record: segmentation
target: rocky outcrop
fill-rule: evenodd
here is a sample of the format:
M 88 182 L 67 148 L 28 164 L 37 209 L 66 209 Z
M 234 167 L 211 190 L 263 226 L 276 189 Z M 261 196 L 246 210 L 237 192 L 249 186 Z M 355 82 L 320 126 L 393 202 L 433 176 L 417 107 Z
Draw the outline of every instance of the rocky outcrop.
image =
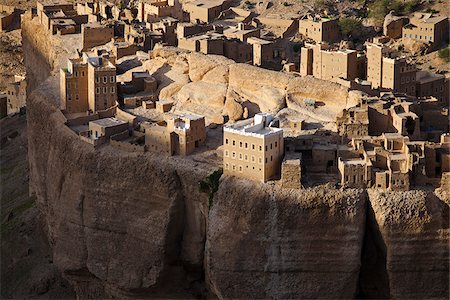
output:
M 211 171 L 211 166 L 181 165 L 186 164 L 175 159 L 162 162 L 158 156 L 129 154 L 105 149 L 101 151 L 95 151 L 79 140 L 75 134 L 62 123 L 61 113 L 51 103 L 47 91 L 55 88 L 55 81 L 51 78 L 38 88 L 29 99 L 29 144 L 31 185 L 37 197 L 38 206 L 47 220 L 48 233 L 53 249 L 55 262 L 77 288 L 80 297 L 92 295 L 111 296 L 127 292 L 151 289 L 156 293 L 167 277 L 179 278 L 185 275 L 182 265 L 186 263 L 190 268 L 201 270 L 204 239 L 204 229 L 206 195 L 200 193 L 197 187 L 199 181 Z M 101 282 L 105 290 L 101 293 L 96 286 L 92 292 L 91 285 L 81 287 L 76 279 L 83 273 L 95 283 Z M 187 297 L 191 294 L 168 294 Z M 47 121 L 42 122 L 43 115 Z
M 322 187 L 303 191 L 287 189 L 283 190 L 267 185 L 227 178 L 222 181 L 209 216 L 206 250 L 206 273 L 210 286 L 219 298 L 273 298 L 277 299 L 290 298 L 354 298 L 359 275 L 361 249 L 364 233 L 366 201 L 363 191 L 351 190 L 341 191 Z
M 259 184 L 238 179 L 223 177 L 209 212 L 208 195 L 199 192 L 198 183 L 219 166 L 199 158 L 165 157 L 150 153 L 143 154 L 123 152 L 106 145 L 94 151 L 66 127 L 58 106 L 58 77 L 50 77 L 43 83 L 44 76 L 30 70 L 35 90 L 28 98 L 28 136 L 31 190 L 36 194 L 38 207 L 44 217 L 48 236 L 52 246 L 54 262 L 73 286 L 80 298 L 130 297 L 188 298 L 208 295 L 223 298 L 290 298 L 347 298 L 355 296 L 375 297 L 380 296 L 423 298 L 432 296 L 445 297 L 448 293 L 448 279 L 445 275 L 448 258 L 443 245 L 448 244 L 448 202 L 443 203 L 441 194 L 425 193 L 381 193 L 369 191 L 369 202 L 364 190 L 337 190 L 328 186 L 307 190 L 282 190 L 270 184 Z M 241 105 L 248 113 L 255 105 L 284 105 L 284 100 L 269 102 L 246 98 L 231 86 L 241 84 L 247 95 L 264 85 L 278 96 L 290 90 L 305 96 L 314 92 L 312 88 L 300 86 L 314 80 L 307 78 L 291 80 L 286 74 L 273 79 L 276 73 L 261 71 L 262 80 L 254 77 L 238 79 L 239 70 L 256 72 L 254 67 L 232 64 L 225 68 L 207 68 L 196 73 L 201 80 L 189 81 L 191 66 L 185 52 L 162 49 L 151 54 L 161 60 L 155 66 L 166 85 L 160 89 L 168 91 L 180 77 L 185 83 L 170 91 L 177 94 L 186 83 L 204 85 L 211 72 L 223 75 L 216 85 L 227 85 L 226 96 Z M 33 50 L 30 34 L 34 28 L 25 29 L 26 64 L 28 69 L 41 65 L 51 74 L 52 64 L 42 51 Z M 206 107 L 207 98 L 193 98 L 189 91 L 182 92 Z M 319 90 L 315 95 L 332 95 L 331 88 L 327 91 Z M 338 86 L 329 85 L 342 95 L 347 93 Z M 229 83 L 221 82 L 226 77 Z
M 445 298 L 449 293 L 449 243 L 450 239 L 448 195 L 429 191 L 389 192 L 378 192 L 370 189 L 368 192 L 370 204 L 369 215 L 369 232 L 371 236 L 366 241 L 365 250 L 366 254 L 363 258 L 362 283 L 362 296 L 367 295 L 378 298 L 410 299 L 415 298 Z

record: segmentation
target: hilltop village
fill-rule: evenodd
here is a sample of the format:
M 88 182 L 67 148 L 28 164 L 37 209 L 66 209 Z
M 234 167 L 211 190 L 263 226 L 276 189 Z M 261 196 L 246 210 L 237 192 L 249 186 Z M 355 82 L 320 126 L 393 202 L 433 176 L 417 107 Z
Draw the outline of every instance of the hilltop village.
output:
M 434 13 L 416 12 L 410 17 L 391 14 L 386 16 L 382 35 L 374 36 L 360 45 L 351 45 L 341 31 L 338 18 L 325 14 L 306 13 L 302 18 L 271 18 L 234 5 L 231 0 L 199 0 L 183 3 L 173 0 L 139 0 L 128 6 L 104 1 L 69 3 L 60 0 L 37 1 L 37 8 L 25 12 L 3 5 L 0 26 L 17 18 L 32 18 L 54 37 L 71 36 L 77 46 L 61 68 L 59 75 L 60 108 L 66 118 L 65 123 L 85 143 L 96 150 L 111 146 L 115 151 L 148 152 L 162 156 L 178 156 L 188 159 L 196 154 L 208 151 L 219 157 L 213 161 L 227 175 L 278 184 L 285 188 L 299 189 L 329 182 L 341 187 L 392 190 L 407 190 L 417 187 L 450 185 L 449 77 L 427 70 L 421 70 L 395 46 L 400 39 L 412 43 L 420 43 L 429 52 L 437 51 L 448 42 L 449 30 L 448 18 Z M 249 72 L 240 74 L 244 82 L 247 76 L 259 76 L 257 70 L 282 74 L 287 81 L 304 85 L 310 81 L 326 90 L 328 86 L 345 91 L 347 96 L 336 94 L 334 99 L 320 99 L 312 94 L 292 99 L 280 89 L 259 88 L 250 94 L 226 88 L 228 72 L 233 64 L 253 65 Z M 8 86 L 7 93 L 0 96 L 2 115 L 22 113 L 26 108 L 26 79 L 16 75 L 16 80 Z M 210 56 L 216 72 L 202 77 L 193 86 L 186 77 L 193 78 L 181 59 L 186 53 Z M 177 54 L 168 58 L 164 51 Z

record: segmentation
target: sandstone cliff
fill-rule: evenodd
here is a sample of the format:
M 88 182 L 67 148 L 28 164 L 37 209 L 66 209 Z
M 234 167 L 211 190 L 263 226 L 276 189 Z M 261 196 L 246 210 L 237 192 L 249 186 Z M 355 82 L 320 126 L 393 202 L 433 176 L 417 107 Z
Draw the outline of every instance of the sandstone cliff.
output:
M 198 183 L 218 167 L 201 159 L 165 158 L 150 153 L 140 154 L 125 153 L 107 146 L 94 151 L 77 138 L 63 123 L 58 107 L 58 78 L 51 76 L 45 80 L 45 74 L 51 74 L 57 63 L 51 63 L 39 42 L 34 47 L 31 36 L 37 30 L 32 23 L 29 28 L 24 30 L 25 59 L 34 91 L 28 96 L 28 136 L 31 190 L 36 194 L 38 207 L 46 219 L 46 230 L 53 249 L 54 262 L 73 286 L 80 298 L 117 297 L 192 297 L 209 295 L 221 298 L 241 297 L 308 298 L 347 298 L 356 296 L 405 298 L 446 297 L 448 293 L 448 249 L 449 236 L 448 219 L 448 202 L 442 202 L 433 192 L 381 193 L 374 191 L 350 190 L 340 191 L 327 186 L 306 190 L 281 190 L 277 187 L 223 177 L 210 211 L 207 195 L 199 192 Z M 252 81 L 244 84 L 258 90 L 259 84 L 282 90 L 289 87 L 282 74 L 280 80 Z M 231 82 L 239 80 L 230 66 L 216 71 L 224 76 L 210 76 Z M 175 63 L 178 58 L 171 53 L 169 63 Z M 189 77 L 205 78 L 204 74 L 191 75 L 189 66 Z M 30 70 L 40 67 L 43 75 Z M 298 87 L 300 94 L 309 89 Z

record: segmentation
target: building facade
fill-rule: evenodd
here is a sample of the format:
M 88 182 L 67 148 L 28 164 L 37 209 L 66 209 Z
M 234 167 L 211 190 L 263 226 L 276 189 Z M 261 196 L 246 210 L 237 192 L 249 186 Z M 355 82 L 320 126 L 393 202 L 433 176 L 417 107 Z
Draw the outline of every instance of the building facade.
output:
M 240 121 L 232 125 L 224 127 L 223 147 L 224 151 L 223 159 L 224 163 L 224 174 L 236 176 L 264 182 L 269 180 L 280 174 L 281 164 L 284 152 L 283 135 L 283 130 L 275 127 L 274 119 L 270 114 L 260 113 L 253 118 L 246 120 Z
M 89 111 L 93 113 L 99 111 L 108 109 L 116 105 L 117 97 L 117 91 L 115 59 L 107 55 L 97 56 L 84 53 L 82 58 L 68 59 L 68 67 L 60 70 L 60 89 L 61 109 L 68 113 L 85 113 Z
M 299 32 L 305 37 L 313 40 L 317 42 L 323 42 L 332 43 L 340 41 L 340 31 L 337 19 L 324 18 L 315 16 L 308 16 L 300 21 L 299 28 Z
M 448 17 L 434 14 L 430 13 L 415 13 L 413 17 L 411 18 L 409 23 L 404 26 L 403 25 L 402 36 L 405 39 L 411 39 L 419 41 L 430 44 L 432 50 L 439 46 L 448 41 L 449 37 L 449 28 Z
M 304 76 L 311 75 L 317 78 L 325 80 L 332 80 L 337 78 L 341 78 L 347 80 L 354 80 L 358 75 L 357 51 L 353 50 L 329 50 L 328 45 L 319 43 L 317 44 L 307 44 L 301 49 L 300 68 L 300 75 Z
M 390 53 L 389 49 L 384 45 L 380 43 L 366 43 L 367 51 L 367 80 L 371 82 L 372 88 L 377 89 L 377 88 L 391 90 L 391 91 L 403 93 L 414 96 L 416 95 L 416 74 L 417 70 L 415 65 L 411 64 L 403 57 L 395 57 L 393 58 L 389 57 Z

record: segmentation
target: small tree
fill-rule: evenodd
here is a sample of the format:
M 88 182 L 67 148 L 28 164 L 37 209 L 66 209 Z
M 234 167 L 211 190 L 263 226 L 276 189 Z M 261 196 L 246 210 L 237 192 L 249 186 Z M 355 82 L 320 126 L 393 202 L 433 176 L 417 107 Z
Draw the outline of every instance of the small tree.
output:
M 448 46 L 447 47 L 439 50 L 438 53 L 439 58 L 440 58 L 444 61 L 448 63 L 449 61 L 450 63 L 450 50 Z
M 357 30 L 362 26 L 362 22 L 360 20 L 353 18 L 343 18 L 339 20 L 339 24 L 341 32 L 345 35 L 350 35 Z
M 210 175 L 203 180 L 199 182 L 199 188 L 200 192 L 209 194 L 208 195 L 208 206 L 209 210 L 212 207 L 214 194 L 218 191 L 219 185 L 219 180 L 223 173 L 223 169 L 219 169 L 210 174 Z

